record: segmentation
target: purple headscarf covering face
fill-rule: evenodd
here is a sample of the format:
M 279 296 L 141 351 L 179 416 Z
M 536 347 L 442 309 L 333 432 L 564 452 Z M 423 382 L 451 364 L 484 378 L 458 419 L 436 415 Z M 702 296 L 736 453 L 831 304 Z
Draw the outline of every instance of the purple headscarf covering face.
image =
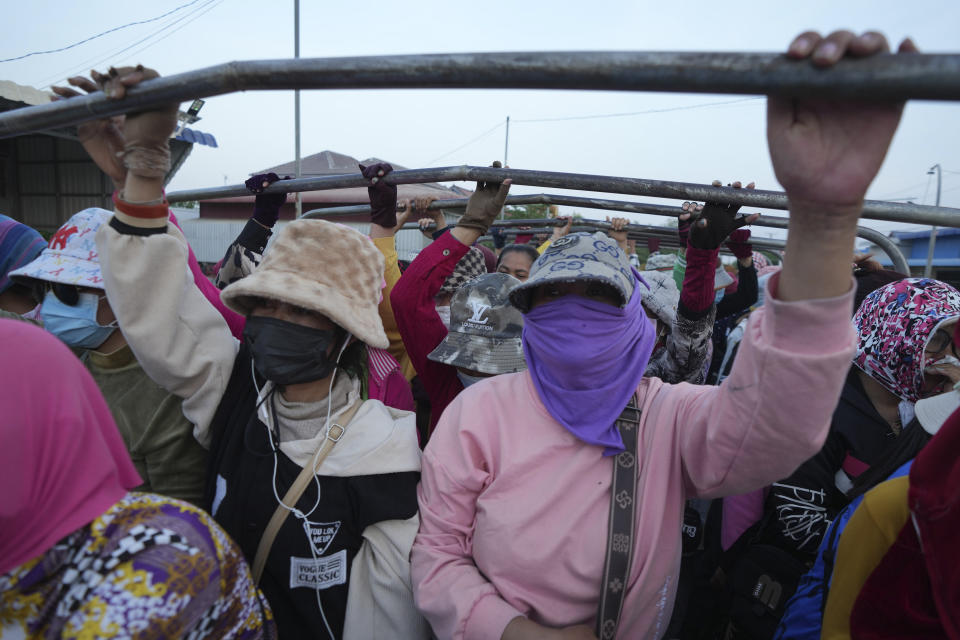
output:
M 622 438 L 614 423 L 639 385 L 654 347 L 656 332 L 653 324 L 642 309 L 639 286 L 647 286 L 637 277 L 632 296 L 624 308 L 574 295 L 567 295 L 537 307 L 525 314 L 522 342 L 525 358 L 536 390 L 550 415 L 575 436 L 585 442 L 605 447 L 604 455 L 612 455 L 624 451 Z
M 854 364 L 903 400 L 915 402 L 921 398 L 926 360 L 924 351 L 930 338 L 939 326 L 946 322 L 960 317 L 960 292 L 948 284 L 933 279 L 907 278 L 881 287 L 867 296 L 854 316 L 853 323 L 858 335 Z

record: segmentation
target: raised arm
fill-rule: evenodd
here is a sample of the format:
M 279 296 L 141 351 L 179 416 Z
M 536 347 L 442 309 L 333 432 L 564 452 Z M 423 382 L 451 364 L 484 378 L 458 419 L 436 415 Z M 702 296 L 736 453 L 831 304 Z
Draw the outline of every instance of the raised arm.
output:
M 681 409 L 680 445 L 689 491 L 706 496 L 747 491 L 782 477 L 821 448 L 843 384 L 855 341 L 849 319 L 853 291 L 850 264 L 858 218 L 866 190 L 881 164 L 900 117 L 903 103 L 863 102 L 773 97 L 768 99 L 768 141 L 774 169 L 790 200 L 787 252 L 790 256 L 779 276 L 773 276 L 768 283 L 766 304 L 752 316 L 731 373 L 713 398 L 711 389 L 696 389 L 697 400 Z M 848 32 L 836 32 L 825 39 L 808 31 L 790 44 L 789 55 L 797 59 L 810 58 L 819 66 L 829 66 L 845 55 L 864 56 L 887 50 L 885 38 L 872 32 L 857 38 Z M 910 40 L 904 42 L 900 52 L 916 51 Z
M 264 193 L 265 189 L 281 179 L 276 173 L 256 174 L 244 182 L 246 188 L 256 195 L 253 213 L 239 235 L 228 247 L 216 275 L 216 286 L 221 289 L 249 275 L 259 265 L 273 229 L 279 219 L 280 211 L 287 198 L 287 193 Z M 290 175 L 283 178 L 289 179 Z
M 396 320 L 390 298 L 393 290 L 401 276 L 395 240 L 396 233 L 409 219 L 414 208 L 412 202 L 408 201 L 402 214 L 396 214 L 397 204 L 397 187 L 380 179 L 394 170 L 388 163 L 379 163 L 368 167 L 360 166 L 362 173 L 370 182 L 368 189 L 371 205 L 370 237 L 385 259 L 384 276 L 385 285 L 378 310 L 390 344 L 388 351 L 399 364 L 406 380 L 410 381 L 416 375 L 416 371 L 406 350 Z M 418 199 L 418 209 L 424 210 L 432 199 Z
M 837 296 L 851 289 L 850 260 L 856 235 L 856 227 L 867 189 L 879 170 L 900 120 L 904 103 L 877 101 L 863 102 L 839 100 L 772 97 L 767 102 L 767 139 L 776 176 L 787 193 L 789 201 L 789 222 L 786 253 L 791 258 L 785 262 L 775 296 L 784 302 Z M 824 38 L 814 32 L 801 33 L 790 45 L 787 55 L 795 60 L 810 59 L 817 67 L 829 67 L 845 56 L 864 57 L 889 50 L 885 36 L 876 32 L 868 32 L 858 37 L 848 31 L 837 31 Z M 899 47 L 900 54 L 916 53 L 917 49 L 908 38 Z
M 433 404 L 432 426 L 437 424 L 440 412 L 463 387 L 456 375 L 455 367 L 430 360 L 426 357 L 446 337 L 447 327 L 436 311 L 434 299 L 446 279 L 477 239 L 485 233 L 503 206 L 510 184 L 509 180 L 502 183 L 480 183 L 471 197 L 465 214 L 452 231 L 441 236 L 421 252 L 402 275 L 390 296 L 394 315 L 407 352 Z
M 169 137 L 176 126 L 176 104 L 161 109 L 130 114 L 113 128 L 103 129 L 84 145 L 95 150 L 90 156 L 117 182 L 121 190 L 114 194 L 115 216 L 98 231 L 96 240 L 107 296 L 127 341 L 147 375 L 167 390 L 184 398 L 183 412 L 195 425 L 194 434 L 201 443 L 209 446 L 208 426 L 230 377 L 237 345 L 224 320 L 196 286 L 188 264 L 188 248 L 182 233 L 168 222 L 168 206 L 163 197 L 163 179 L 169 167 Z M 127 88 L 158 74 L 150 69 L 139 67 L 111 70 L 110 75 L 94 74 L 94 80 L 113 98 L 121 100 Z M 119 145 L 124 174 L 120 175 L 109 154 L 99 151 Z M 103 131 L 109 131 L 109 141 L 102 140 Z
M 686 248 L 686 265 L 675 322 L 667 338 L 665 348 L 653 358 L 648 366 L 647 375 L 658 377 L 669 383 L 689 382 L 695 384 L 702 383 L 705 377 L 707 361 L 715 316 L 714 293 L 714 275 L 720 246 L 731 233 L 738 233 L 741 227 L 755 220 L 757 216 L 735 217 L 740 207 L 707 202 L 705 206 L 687 202 L 679 221 L 685 227 L 688 244 Z M 741 182 L 734 182 L 732 186 L 740 189 Z M 753 188 L 754 184 L 750 183 L 746 188 Z

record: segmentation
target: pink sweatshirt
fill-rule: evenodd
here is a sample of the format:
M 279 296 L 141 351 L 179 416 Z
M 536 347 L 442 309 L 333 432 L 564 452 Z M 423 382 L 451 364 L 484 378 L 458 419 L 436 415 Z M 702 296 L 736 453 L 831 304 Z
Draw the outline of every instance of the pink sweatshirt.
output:
M 512 618 L 523 615 L 546 626 L 593 625 L 599 599 L 606 542 L 613 458 L 602 456 L 602 448 L 584 444 L 552 419 L 539 399 L 528 372 L 493 377 L 467 388 L 449 405 L 425 451 L 419 495 L 421 525 L 411 553 L 413 587 L 417 604 L 439 638 L 498 639 Z M 714 497 L 756 489 L 788 474 L 821 448 L 855 347 L 850 319 L 852 292 L 836 299 L 783 303 L 772 298 L 751 320 L 731 376 L 720 386 L 667 385 L 658 379 L 644 379 L 638 389 L 642 408 L 637 486 L 638 509 L 633 561 L 618 633 L 619 638 L 660 638 L 669 622 L 679 571 L 684 500 L 691 497 Z

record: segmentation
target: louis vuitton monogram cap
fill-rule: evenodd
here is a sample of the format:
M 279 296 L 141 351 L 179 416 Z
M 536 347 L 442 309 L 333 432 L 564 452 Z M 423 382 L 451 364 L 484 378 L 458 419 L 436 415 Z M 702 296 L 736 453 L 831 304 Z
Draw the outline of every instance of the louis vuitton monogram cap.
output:
M 521 340 L 523 325 L 522 314 L 509 303 L 509 293 L 521 282 L 508 274 L 496 273 L 481 276 L 467 283 L 457 290 L 451 301 L 449 333 L 428 357 L 432 360 L 469 370 L 495 375 L 517 372 L 526 369 Z

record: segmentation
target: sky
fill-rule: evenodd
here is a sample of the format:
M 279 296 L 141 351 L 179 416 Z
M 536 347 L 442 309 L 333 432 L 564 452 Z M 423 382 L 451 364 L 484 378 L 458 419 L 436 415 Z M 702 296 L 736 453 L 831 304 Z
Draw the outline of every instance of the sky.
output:
M 303 156 L 329 149 L 359 158 L 380 157 L 410 168 L 466 164 L 486 165 L 505 156 L 505 117 L 510 116 L 508 160 L 510 167 L 703 183 L 713 179 L 755 181 L 760 189 L 781 190 L 774 177 L 765 140 L 764 99 L 725 95 L 632 92 L 451 90 L 303 91 L 301 147 Z M 690 0 L 670 3 L 626 0 L 486 2 L 481 5 L 421 0 L 376 4 L 303 1 L 300 8 L 300 57 L 323 57 L 481 51 L 621 50 L 779 52 L 802 30 L 879 29 L 895 44 L 908 35 L 927 53 L 956 53 L 960 47 L 960 3 L 949 0 L 807 0 L 800 2 Z M 89 0 L 83 3 L 38 0 L 5 5 L 8 31 L 0 42 L 0 60 L 62 48 L 131 22 L 153 21 L 117 30 L 64 51 L 0 62 L 0 78 L 43 89 L 92 68 L 141 63 L 169 75 L 236 60 L 293 58 L 294 52 L 294 3 L 241 0 Z M 241 92 L 208 99 L 195 128 L 214 134 L 220 148 L 196 147 L 167 190 L 237 184 L 256 171 L 294 159 L 294 92 Z M 937 178 L 926 173 L 936 163 L 943 169 L 941 205 L 960 208 L 960 103 L 910 101 L 883 167 L 867 195 L 873 199 L 910 199 L 917 203 L 935 204 Z M 882 231 L 920 226 L 862 221 Z M 634 215 L 636 222 L 662 224 L 663 218 Z M 540 193 L 540 187 L 514 187 L 512 193 Z M 777 235 L 776 231 L 754 227 L 754 234 Z M 614 195 L 618 199 L 657 200 Z M 604 213 L 586 210 L 585 218 Z

